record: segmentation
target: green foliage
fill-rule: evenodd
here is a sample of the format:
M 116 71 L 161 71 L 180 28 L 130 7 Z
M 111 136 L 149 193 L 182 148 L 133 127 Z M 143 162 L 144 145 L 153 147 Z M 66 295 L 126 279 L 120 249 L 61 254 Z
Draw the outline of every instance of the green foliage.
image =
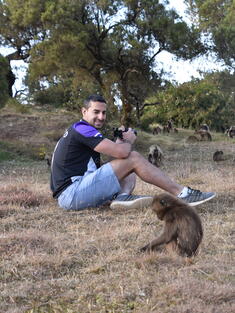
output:
M 6 103 L 9 97 L 9 92 L 7 76 L 9 72 L 10 68 L 8 62 L 4 57 L 0 55 L 0 108 L 4 106 Z
M 41 90 L 36 90 L 33 94 L 33 99 L 35 104 L 40 105 L 49 105 L 55 107 L 61 107 L 63 103 L 65 103 L 67 102 L 69 98 L 67 94 L 66 96 L 66 91 L 63 87 L 63 84 L 58 84 L 54 85 L 50 85 L 48 88 L 44 88 Z
M 58 1 L 52 0 L 9 0 L 0 2 L 0 41 L 16 49 L 18 58 L 29 56 L 30 81 L 66 81 L 68 76 L 71 80 L 71 90 L 69 107 L 74 99 L 73 95 L 79 90 L 80 95 L 87 94 L 92 88 L 92 93 L 99 91 L 108 99 L 109 103 L 114 103 L 114 97 L 118 97 L 122 102 L 124 121 L 131 121 L 133 108 L 138 121 L 145 98 L 158 89 L 161 81 L 161 70 L 156 70 L 158 53 L 165 50 L 172 53 L 181 58 L 188 59 L 204 52 L 204 48 L 200 40 L 198 29 L 189 26 L 183 22 L 175 11 L 167 9 L 166 5 L 155 0 L 142 1 L 132 0 L 113 1 L 109 0 Z
M 7 102 L 6 103 L 6 107 L 15 112 L 25 114 L 23 113 L 28 113 L 30 112 L 29 108 L 25 105 L 21 103 L 15 98 L 8 98 Z
M 12 150 L 12 146 L 7 142 L 0 141 L 0 163 L 6 161 L 10 161 L 14 159 L 14 160 L 18 158 L 19 160 L 19 154 L 18 156 L 16 152 L 13 148 Z
M 4 161 L 10 160 L 12 159 L 12 155 L 11 153 L 7 151 L 1 150 L 1 146 L 0 148 L 0 163 Z
M 218 55 L 218 57 L 224 60 L 226 64 L 230 66 L 235 67 L 235 10 L 235 4 L 233 0 L 193 0 L 195 1 L 190 0 L 186 1 L 189 3 L 191 12 L 198 14 L 199 18 L 199 24 L 202 31 L 206 32 L 212 35 L 212 39 L 214 43 L 213 47 L 211 47 Z
M 233 124 L 235 115 L 235 100 L 232 86 L 226 90 L 224 88 L 224 84 L 229 81 L 234 82 L 234 75 L 225 72 L 223 73 L 216 73 L 208 75 L 202 80 L 195 80 L 183 84 L 179 86 L 172 85 L 166 90 L 159 93 L 149 101 L 160 103 L 158 105 L 147 108 L 141 120 L 143 126 L 146 130 L 150 124 L 155 123 L 165 124 L 171 117 L 175 122 L 176 125 L 184 127 L 197 127 L 204 122 L 216 130 L 220 130 L 224 126 Z

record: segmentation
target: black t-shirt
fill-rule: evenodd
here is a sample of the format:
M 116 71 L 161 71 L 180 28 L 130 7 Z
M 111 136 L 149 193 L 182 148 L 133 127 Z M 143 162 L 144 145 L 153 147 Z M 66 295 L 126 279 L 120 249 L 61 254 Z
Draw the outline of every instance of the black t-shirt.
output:
M 53 193 L 53 197 L 56 198 L 73 182 L 71 177 L 76 176 L 83 176 L 91 168 L 93 170 L 100 167 L 100 154 L 93 149 L 104 139 L 101 133 L 94 127 L 85 121 L 81 120 L 70 127 L 59 140 L 56 146 L 52 157 L 51 174 L 51 189 Z

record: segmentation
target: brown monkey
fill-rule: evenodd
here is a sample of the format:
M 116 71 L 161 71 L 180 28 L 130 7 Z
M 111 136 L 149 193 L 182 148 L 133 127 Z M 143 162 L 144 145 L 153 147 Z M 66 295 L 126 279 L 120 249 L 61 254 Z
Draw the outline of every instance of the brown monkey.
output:
M 45 159 L 48 166 L 50 169 L 51 163 L 52 156 L 49 154 L 45 154 L 44 160 Z
M 203 141 L 212 141 L 212 137 L 210 133 L 208 131 L 204 130 L 197 130 L 196 129 L 195 134 L 199 134 L 200 136 L 200 140 Z
M 161 149 L 158 145 L 152 145 L 149 147 L 148 160 L 148 161 L 157 167 L 160 167 L 162 164 L 163 157 L 163 153 Z
M 213 161 L 217 162 L 218 161 L 223 161 L 224 160 L 223 155 L 223 151 L 219 150 L 217 150 L 213 155 Z
M 186 138 L 186 142 L 190 143 L 194 143 L 199 141 L 199 139 L 195 136 L 192 135 Z
M 163 128 L 163 133 L 170 133 L 170 129 L 169 129 L 168 125 L 164 125 Z
M 161 133 L 162 129 L 158 126 L 156 127 L 154 127 L 152 133 L 153 135 Z
M 153 200 L 152 207 L 153 210 L 157 215 L 160 220 L 164 220 L 165 226 L 162 234 L 151 242 L 142 248 L 141 247 L 141 251 L 148 251 L 155 250 L 159 245 L 166 244 L 168 248 L 175 250 L 179 255 L 184 256 L 190 257 L 196 254 L 198 247 L 201 242 L 203 236 L 203 232 L 201 220 L 199 216 L 193 208 L 186 203 L 180 199 L 172 195 L 166 193 L 162 193 L 162 194 L 155 196 Z

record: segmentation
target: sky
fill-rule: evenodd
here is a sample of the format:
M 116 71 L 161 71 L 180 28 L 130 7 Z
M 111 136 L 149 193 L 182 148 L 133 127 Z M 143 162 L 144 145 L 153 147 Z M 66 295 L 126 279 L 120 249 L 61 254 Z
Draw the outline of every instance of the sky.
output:
M 197 78 L 201 78 L 199 71 L 205 72 L 208 71 L 221 70 L 224 68 L 222 62 L 218 62 L 211 55 L 209 58 L 203 57 L 198 58 L 192 61 L 184 61 L 176 60 L 173 55 L 167 52 L 161 52 L 158 56 L 157 61 L 160 65 L 162 62 L 162 67 L 166 71 L 171 73 L 170 81 L 175 81 L 179 83 L 190 81 L 193 77 Z M 23 89 L 23 79 L 26 73 L 27 65 L 22 61 L 11 61 L 11 65 L 14 73 L 16 76 L 16 81 L 13 87 L 13 94 L 18 90 Z M 185 14 L 186 7 L 183 0 L 179 0 L 175 1 L 171 0 L 169 6 L 175 9 L 179 14 L 179 15 L 183 16 L 185 21 L 190 22 L 187 18 Z M 5 55 L 9 54 L 13 50 L 0 47 L 0 54 Z
M 213 55 L 206 57 L 205 56 L 196 58 L 192 61 L 186 61 L 178 60 L 171 54 L 167 52 L 162 52 L 158 59 L 159 62 L 163 62 L 164 66 L 164 70 L 168 71 L 168 70 L 172 72 L 172 76 L 170 80 L 175 81 L 179 83 L 184 83 L 182 82 L 190 81 L 192 77 L 198 78 L 202 78 L 200 72 L 212 71 L 219 70 L 223 70 L 225 67 L 223 61 L 219 62 Z M 169 7 L 175 9 L 179 15 L 183 17 L 184 21 L 190 24 L 192 23 L 186 13 L 186 6 L 183 0 L 179 0 L 175 1 L 173 0 L 169 0 Z

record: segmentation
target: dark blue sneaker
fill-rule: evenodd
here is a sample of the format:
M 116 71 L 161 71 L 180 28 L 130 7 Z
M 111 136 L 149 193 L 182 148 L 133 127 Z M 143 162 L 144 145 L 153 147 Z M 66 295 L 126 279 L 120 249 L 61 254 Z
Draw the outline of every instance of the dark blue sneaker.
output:
M 189 206 L 196 206 L 200 204 L 210 200 L 216 196 L 216 193 L 212 192 L 202 192 L 199 190 L 191 189 L 189 186 L 188 188 L 188 192 L 187 196 L 179 199 L 181 199 L 186 202 Z
M 134 209 L 138 209 L 148 207 L 152 204 L 153 197 L 149 196 L 130 195 L 126 195 L 120 194 L 111 202 L 110 208 L 112 209 L 127 208 Z

